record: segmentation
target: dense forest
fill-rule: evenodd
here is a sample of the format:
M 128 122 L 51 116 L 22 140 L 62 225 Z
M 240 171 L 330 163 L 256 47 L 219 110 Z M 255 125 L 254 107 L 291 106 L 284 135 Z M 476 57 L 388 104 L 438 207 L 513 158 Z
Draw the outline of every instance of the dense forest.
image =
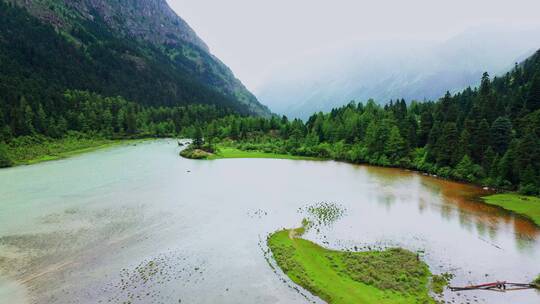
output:
M 269 119 L 231 116 L 211 122 L 201 133 L 206 141 L 206 147 L 211 149 L 213 143 L 232 139 L 232 144 L 241 149 L 327 158 L 359 163 L 366 163 L 383 166 L 394 166 L 418 170 L 444 177 L 506 189 L 517 189 L 526 194 L 540 194 L 540 51 L 504 76 L 491 79 L 487 73 L 482 76 L 480 87 L 473 89 L 469 88 L 455 95 L 448 93 L 437 102 L 412 102 L 408 105 L 403 99 L 391 101 L 386 106 L 379 106 L 371 99 L 364 104 L 354 102 L 325 114 L 321 113 L 314 114 L 305 122 L 297 119 L 290 121 L 285 117 Z M 196 144 L 204 148 L 201 138 L 196 138 Z
M 12 165 L 10 158 L 16 158 L 9 154 L 9 150 L 18 151 L 22 148 L 32 149 L 33 146 L 68 137 L 81 138 L 98 138 L 115 139 L 155 137 L 172 137 L 180 135 L 191 137 L 195 132 L 197 126 L 205 125 L 219 118 L 236 113 L 231 110 L 211 105 L 196 104 L 171 107 L 158 107 L 146 106 L 128 101 L 121 97 L 103 97 L 97 94 L 84 91 L 66 91 L 56 103 L 62 108 L 58 113 L 48 112 L 40 102 L 34 107 L 22 96 L 17 104 L 7 115 L 0 111 L 0 168 Z

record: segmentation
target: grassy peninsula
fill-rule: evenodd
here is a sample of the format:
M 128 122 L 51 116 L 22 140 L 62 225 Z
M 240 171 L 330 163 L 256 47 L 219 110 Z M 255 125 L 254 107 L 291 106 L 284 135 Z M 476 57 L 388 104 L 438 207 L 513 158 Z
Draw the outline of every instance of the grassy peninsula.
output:
M 241 150 L 237 148 L 223 145 L 219 145 L 214 148 L 203 147 L 197 148 L 191 146 L 181 151 L 180 155 L 186 158 L 195 159 L 205 159 L 209 160 L 239 158 L 259 158 L 280 159 L 303 160 L 318 160 L 321 158 L 294 155 L 281 153 L 271 153 L 258 150 Z
M 485 197 L 483 197 L 484 201 L 488 204 L 498 206 L 505 209 L 516 213 L 520 215 L 528 218 L 532 220 L 535 224 L 540 226 L 540 198 L 536 197 L 520 195 L 515 193 L 507 193 L 503 194 L 497 194 Z
M 302 227 L 295 229 L 287 229 L 276 232 L 269 236 L 267 242 L 277 264 L 292 281 L 329 303 L 437 303 L 431 295 L 431 291 L 441 292 L 447 283 L 447 276 L 433 276 L 427 265 L 419 259 L 415 253 L 402 249 L 396 248 L 383 251 L 353 252 L 330 250 L 312 242 L 301 238 L 306 228 L 306 221 Z

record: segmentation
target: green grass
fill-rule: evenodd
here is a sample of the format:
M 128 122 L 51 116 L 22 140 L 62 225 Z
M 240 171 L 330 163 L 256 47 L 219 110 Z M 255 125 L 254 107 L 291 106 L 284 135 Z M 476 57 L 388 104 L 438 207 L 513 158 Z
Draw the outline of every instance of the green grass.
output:
M 227 147 L 219 146 L 216 153 L 206 158 L 212 160 L 219 159 L 242 158 L 261 158 L 280 159 L 303 160 L 317 160 L 319 159 L 314 157 L 296 156 L 288 154 L 283 154 L 269 153 L 258 151 L 246 151 L 231 147 Z
M 536 225 L 540 226 L 540 198 L 537 197 L 525 196 L 513 193 L 507 193 L 505 194 L 497 194 L 485 197 L 483 197 L 486 203 L 504 208 L 505 209 L 516 213 L 520 215 L 528 218 L 532 220 Z
M 8 153 L 14 166 L 23 165 L 28 165 L 71 157 L 81 154 L 121 145 L 131 144 L 143 141 L 143 139 L 117 140 L 90 138 L 69 138 L 57 139 L 59 140 L 29 138 L 12 143 L 8 147 Z
M 417 255 L 404 249 L 390 249 L 383 251 L 355 252 L 345 252 L 326 249 L 310 241 L 300 238 L 305 227 L 297 229 L 283 230 L 274 233 L 268 237 L 268 245 L 277 264 L 292 281 L 308 290 L 328 303 L 421 303 L 437 303 L 430 295 L 430 281 L 431 275 L 427 264 L 417 259 Z
M 535 284 L 539 286 L 540 286 L 540 275 L 538 275 L 538 277 L 532 282 Z

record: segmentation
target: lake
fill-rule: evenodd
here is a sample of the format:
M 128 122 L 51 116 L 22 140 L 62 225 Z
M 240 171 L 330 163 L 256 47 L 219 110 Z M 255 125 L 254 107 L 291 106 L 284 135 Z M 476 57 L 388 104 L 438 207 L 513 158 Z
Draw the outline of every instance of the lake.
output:
M 308 232 L 306 238 L 334 249 L 403 247 L 413 251 L 419 251 L 434 273 L 453 272 L 452 286 L 501 280 L 528 282 L 540 274 L 540 229 L 525 219 L 479 202 L 476 197 L 488 193 L 480 188 L 442 180 L 403 170 L 354 165 L 331 161 L 303 161 L 264 159 L 230 159 L 210 161 L 187 160 L 177 156 L 180 149 L 174 140 L 159 140 L 103 150 L 63 160 L 0 170 L 0 298 L 6 303 L 146 303 L 305 303 L 318 300 L 295 286 L 279 270 L 274 272 L 266 259 L 266 235 L 279 229 L 298 227 L 303 217 L 302 208 L 322 202 L 333 202 L 345 208 L 345 216 L 332 225 Z M 540 293 L 532 290 L 505 293 L 478 291 L 455 293 L 446 290 L 444 298 L 457 303 L 540 303 Z

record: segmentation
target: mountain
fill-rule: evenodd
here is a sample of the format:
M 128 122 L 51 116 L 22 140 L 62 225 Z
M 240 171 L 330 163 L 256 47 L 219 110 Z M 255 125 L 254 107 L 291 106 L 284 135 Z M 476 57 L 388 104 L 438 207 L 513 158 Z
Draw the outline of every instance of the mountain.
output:
M 404 98 L 408 100 L 433 100 L 443 95 L 446 91 L 457 92 L 469 86 L 475 86 L 485 70 L 492 75 L 499 75 L 512 67 L 508 62 L 520 62 L 532 54 L 540 45 L 540 29 L 523 30 L 494 28 L 479 28 L 469 30 L 444 42 L 377 41 L 357 43 L 341 46 L 335 46 L 323 51 L 305 56 L 295 62 L 291 62 L 276 68 L 276 73 L 271 73 L 255 93 L 262 102 L 266 104 L 275 112 L 306 119 L 312 112 L 325 111 L 346 104 L 351 100 L 365 101 L 371 98 L 382 105 L 392 99 Z
M 7 103 L 17 103 L 22 94 L 31 104 L 38 101 L 42 103 L 54 100 L 67 89 L 86 90 L 108 96 L 118 95 L 143 105 L 166 106 L 193 104 L 211 104 L 228 108 L 238 113 L 265 116 L 271 115 L 269 110 L 258 101 L 220 60 L 211 54 L 207 46 L 186 23 L 170 8 L 165 0 L 11 0 L 0 3 L 0 76 L 0 98 Z

